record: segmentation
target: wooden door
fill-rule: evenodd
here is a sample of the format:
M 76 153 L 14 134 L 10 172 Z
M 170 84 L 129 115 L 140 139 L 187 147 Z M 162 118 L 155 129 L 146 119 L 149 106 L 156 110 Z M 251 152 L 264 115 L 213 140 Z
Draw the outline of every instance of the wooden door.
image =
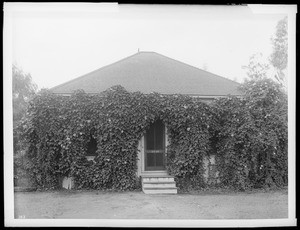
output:
M 155 171 L 164 170 L 165 168 L 165 128 L 163 122 L 160 120 L 158 120 L 153 123 L 147 131 L 146 133 L 145 144 L 145 170 L 148 171 Z

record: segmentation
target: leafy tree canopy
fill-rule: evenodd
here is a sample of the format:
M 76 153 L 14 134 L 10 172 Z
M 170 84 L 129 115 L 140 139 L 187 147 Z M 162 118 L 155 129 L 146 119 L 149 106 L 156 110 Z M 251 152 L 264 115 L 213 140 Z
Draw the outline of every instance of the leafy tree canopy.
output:
M 26 109 L 28 105 L 29 100 L 35 95 L 37 89 L 37 85 L 33 82 L 30 74 L 29 73 L 25 73 L 19 68 L 15 65 L 13 65 L 12 70 L 12 88 L 13 110 L 13 128 L 14 126 L 13 134 L 13 138 L 14 154 L 16 155 L 22 148 L 21 143 L 19 139 L 19 134 L 17 130 L 16 129 L 17 126 L 20 122 L 26 111 Z
M 288 26 L 287 21 L 287 17 L 284 18 L 278 22 L 275 35 L 272 39 L 273 51 L 270 58 L 270 63 L 273 65 L 277 72 L 276 76 L 275 76 L 277 80 L 282 84 L 285 80 L 285 75 L 284 71 L 287 67 L 288 59 L 288 30 L 287 32 Z
M 287 158 L 287 141 L 288 137 L 287 126 L 287 96 L 279 83 L 267 78 L 261 79 L 252 79 L 247 81 L 241 86 L 245 94 L 243 98 L 232 97 L 219 99 L 214 104 L 218 111 L 219 123 L 216 138 L 217 159 L 221 178 L 221 183 L 225 186 L 235 187 L 244 190 L 253 187 L 261 187 L 282 186 L 287 184 L 288 167 Z
M 37 85 L 32 81 L 32 77 L 29 73 L 25 73 L 19 68 L 15 65 L 13 65 L 12 70 L 12 82 L 13 110 L 13 115 L 14 127 L 18 121 L 20 121 L 21 117 L 23 116 L 25 111 L 28 104 L 27 104 L 30 98 L 35 94 L 37 89 Z
M 260 80 L 266 77 L 267 77 L 267 73 L 269 69 L 269 65 L 263 60 L 263 56 L 262 53 L 256 53 L 251 56 L 249 60 L 249 64 L 247 66 L 243 66 L 243 68 L 247 70 L 247 74 L 250 80 Z
M 273 50 L 270 56 L 267 61 L 264 60 L 262 53 L 257 53 L 250 56 L 248 65 L 241 68 L 246 69 L 249 80 L 261 80 L 264 78 L 271 78 L 275 80 L 284 87 L 286 84 L 286 80 L 285 71 L 287 67 L 288 54 L 288 50 L 287 23 L 287 16 L 285 18 L 279 21 L 277 25 L 275 35 L 271 39 Z M 274 68 L 276 73 L 274 75 Z

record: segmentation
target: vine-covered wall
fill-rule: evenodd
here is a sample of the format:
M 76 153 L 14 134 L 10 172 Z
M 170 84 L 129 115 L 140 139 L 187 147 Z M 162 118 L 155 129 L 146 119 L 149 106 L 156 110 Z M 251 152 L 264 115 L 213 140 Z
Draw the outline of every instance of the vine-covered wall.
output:
M 199 189 L 208 186 L 204 179 L 203 159 L 211 154 L 215 154 L 219 172 L 221 185 L 244 189 L 262 184 L 283 185 L 287 183 L 287 135 L 285 135 L 287 128 L 285 121 L 276 122 L 275 118 L 271 121 L 260 123 L 261 114 L 257 114 L 248 106 L 259 106 L 247 98 L 224 98 L 209 105 L 197 99 L 181 95 L 163 95 L 154 93 L 146 95 L 138 92 L 130 93 L 118 85 L 96 95 L 89 95 L 79 90 L 69 97 L 53 94 L 47 91 L 42 92 L 31 101 L 27 113 L 18 129 L 22 140 L 27 148 L 25 156 L 27 164 L 23 166 L 30 176 L 34 184 L 41 189 L 53 189 L 61 187 L 61 177 L 70 176 L 74 178 L 76 188 L 130 190 L 139 188 L 140 182 L 137 176 L 137 158 L 138 142 L 152 122 L 160 118 L 168 128 L 169 142 L 167 154 L 167 169 L 170 175 L 174 175 L 179 189 Z M 95 162 L 86 160 L 86 155 L 91 135 L 98 141 Z M 259 139 L 260 132 L 263 137 L 269 136 L 268 142 L 264 138 Z M 260 169 L 262 164 L 265 169 Z
M 45 92 L 35 98 L 30 104 L 27 115 L 21 128 L 24 139 L 28 144 L 28 156 L 31 160 L 32 164 L 27 167 L 37 186 L 43 188 L 59 188 L 61 176 L 71 176 L 75 178 L 76 188 L 109 189 L 117 189 L 122 190 L 133 189 L 139 186 L 139 180 L 136 176 L 137 164 L 137 146 L 139 140 L 152 122 L 159 118 L 168 126 L 171 141 L 167 154 L 168 162 L 167 169 L 179 181 L 190 183 L 194 188 L 203 186 L 202 176 L 201 157 L 209 152 L 210 124 L 213 120 L 213 115 L 206 104 L 183 95 L 166 96 L 157 94 L 146 95 L 139 93 L 130 93 L 118 86 L 97 95 L 89 95 L 79 91 L 68 97 L 53 94 Z M 85 157 L 91 133 L 97 141 L 97 155 L 94 159 L 95 163 L 88 161 Z
M 287 185 L 288 181 L 288 147 L 287 96 L 282 89 L 280 85 L 269 79 L 263 79 L 259 81 L 252 80 L 245 83 L 242 89 L 245 93 L 243 98 L 230 97 L 217 100 L 213 105 L 216 109 L 219 122 L 214 141 L 217 154 L 217 163 L 223 185 L 244 190 L 255 187 L 271 187 L 275 186 L 279 187 Z

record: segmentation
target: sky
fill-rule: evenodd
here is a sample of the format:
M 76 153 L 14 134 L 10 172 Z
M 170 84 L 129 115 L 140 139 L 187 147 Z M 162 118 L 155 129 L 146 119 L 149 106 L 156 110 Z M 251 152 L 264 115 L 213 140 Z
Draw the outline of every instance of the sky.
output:
M 215 6 L 193 5 L 149 5 L 75 4 L 53 4 L 20 4 L 11 11 L 11 52 L 12 62 L 25 72 L 30 73 L 34 82 L 41 88 L 50 88 L 80 76 L 134 54 L 139 51 L 153 51 L 177 60 L 241 83 L 246 76 L 246 71 L 241 67 L 248 64 L 250 56 L 256 53 L 262 53 L 266 62 L 272 51 L 271 37 L 275 34 L 277 22 L 286 15 L 270 11 L 259 13 L 255 9 L 248 6 Z

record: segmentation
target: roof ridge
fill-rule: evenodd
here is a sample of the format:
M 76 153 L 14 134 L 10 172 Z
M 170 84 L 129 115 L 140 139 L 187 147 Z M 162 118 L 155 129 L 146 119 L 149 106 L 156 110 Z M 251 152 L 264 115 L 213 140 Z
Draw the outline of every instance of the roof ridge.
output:
M 241 84 L 237 82 L 232 80 L 225 77 L 223 77 L 214 73 L 207 71 L 203 70 L 199 68 L 186 63 L 175 59 L 169 57 L 161 54 L 160 53 L 152 52 L 156 54 L 164 57 L 174 61 L 188 66 L 204 72 L 215 75 L 217 77 L 231 81 L 238 84 Z
M 103 66 L 88 73 L 77 77 L 61 84 L 54 87 L 50 88 L 50 90 L 53 90 L 60 87 L 75 81 L 79 80 L 84 77 L 88 77 L 87 76 L 92 74 L 93 73 L 110 66 L 120 62 L 126 61 L 125 60 L 139 54 L 139 52 L 138 52 L 134 54 L 126 57 L 110 64 Z
M 157 52 L 151 51 L 138 51 L 138 53 L 155 53 Z

